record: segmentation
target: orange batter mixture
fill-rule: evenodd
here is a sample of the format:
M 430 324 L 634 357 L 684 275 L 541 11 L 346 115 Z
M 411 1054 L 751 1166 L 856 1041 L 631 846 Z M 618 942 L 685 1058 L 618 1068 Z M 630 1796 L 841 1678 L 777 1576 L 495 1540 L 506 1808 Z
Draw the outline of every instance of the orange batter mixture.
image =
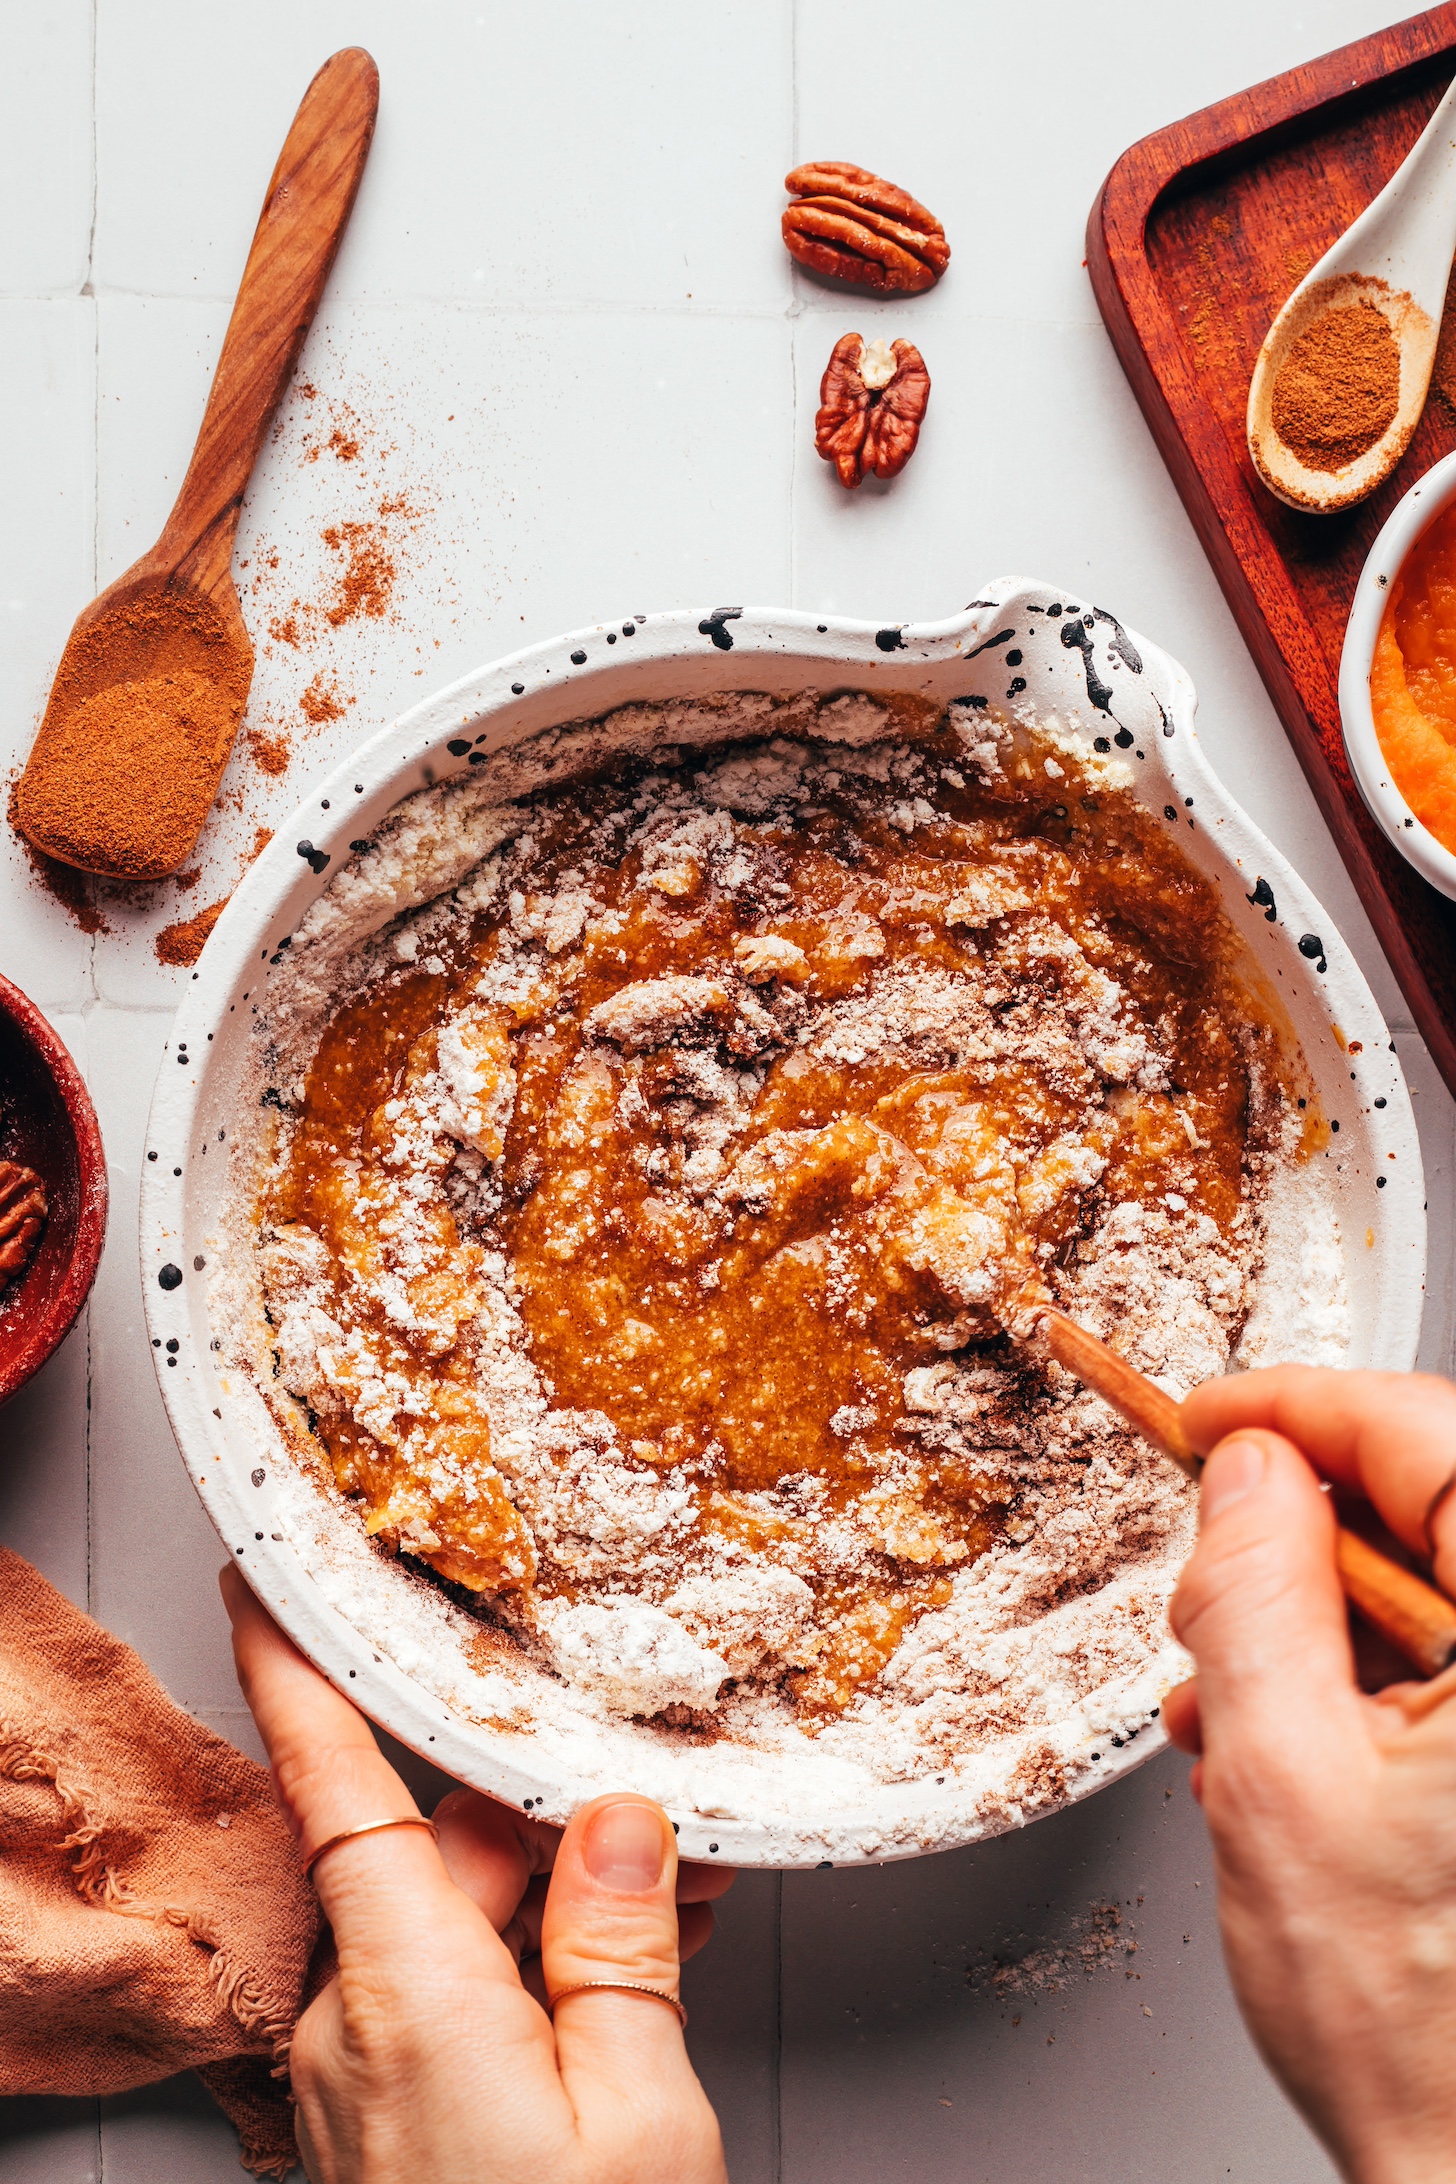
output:
M 770 1551 L 794 1526 L 764 1498 L 788 1479 L 809 1482 L 817 1518 L 847 1512 L 867 1542 L 856 1584 L 825 1580 L 819 1638 L 797 1679 L 805 1706 L 834 1711 L 890 1657 L 907 1622 L 946 1596 L 946 1575 L 996 1538 L 1009 1498 L 995 1463 L 923 1459 L 905 1437 L 907 1376 L 955 1353 L 1006 1356 L 999 1317 L 1029 1278 L 1050 1287 L 1109 1205 L 1172 1205 L 1228 1241 L 1247 1195 L 1249 1011 L 1233 980 L 1216 898 L 1132 798 L 1026 761 L 998 781 L 968 781 L 958 740 L 930 713 L 915 721 L 915 799 L 824 758 L 808 807 L 754 821 L 719 808 L 667 846 L 639 840 L 642 812 L 620 780 L 539 797 L 496 900 L 338 1009 L 319 1043 L 289 1151 L 266 1208 L 284 1251 L 325 1285 L 330 1403 L 313 1420 L 342 1486 L 364 1498 L 370 1525 L 477 1592 L 577 1597 L 572 1573 L 544 1549 L 491 1459 L 487 1361 L 476 1329 L 492 1253 L 504 1254 L 530 1358 L 555 1409 L 605 1415 L 632 1462 L 672 1478 L 690 1499 L 694 1535 Z
M 1415 546 L 1394 583 L 1377 640 L 1369 683 L 1375 730 L 1395 782 L 1414 813 L 1445 847 L 1456 853 L 1456 510 L 1456 506 L 1437 518 Z

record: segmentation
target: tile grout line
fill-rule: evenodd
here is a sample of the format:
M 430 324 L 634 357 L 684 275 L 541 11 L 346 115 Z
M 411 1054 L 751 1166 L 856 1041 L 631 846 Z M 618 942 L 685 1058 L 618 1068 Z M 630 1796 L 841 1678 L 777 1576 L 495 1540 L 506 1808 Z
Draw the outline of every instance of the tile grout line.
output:
M 93 335 L 92 567 L 91 586 L 93 597 L 98 587 L 100 556 L 100 377 L 99 304 L 94 277 L 96 239 L 99 208 L 98 52 L 99 44 L 99 0 L 91 0 L 91 88 L 92 182 L 85 279 L 81 293 L 91 302 Z M 87 975 L 90 990 L 81 1008 L 84 1019 L 99 1002 L 96 967 L 97 935 L 90 934 L 87 955 Z M 88 1478 L 88 1556 L 89 1560 L 89 1482 Z M 88 1376 L 88 1413 L 91 1390 Z
M 90 298 L 93 333 L 93 428 L 92 587 L 94 593 L 99 567 L 100 445 L 100 387 L 99 312 L 93 281 L 99 196 L 98 88 L 99 0 L 91 0 L 91 109 L 92 165 L 91 214 L 87 246 L 86 275 L 83 292 Z M 86 1396 L 84 1430 L 86 1604 L 88 1613 L 94 1612 L 92 1441 L 95 1360 L 92 1303 L 88 1298 L 86 1313 Z M 88 994 L 81 1013 L 87 1028 L 87 1063 L 91 1065 L 89 1017 L 98 1000 L 96 955 L 97 941 L 94 931 L 89 937 L 87 956 Z M 98 2184 L 104 2177 L 105 2160 L 100 2101 L 96 2110 Z
M 774 1934 L 775 1938 L 775 2004 L 773 2038 L 773 2085 L 771 2106 L 772 2184 L 783 2184 L 782 2135 L 783 1990 L 782 1985 L 783 1963 L 782 1928 L 783 1900 L 783 1874 L 780 1870 L 775 1876 Z

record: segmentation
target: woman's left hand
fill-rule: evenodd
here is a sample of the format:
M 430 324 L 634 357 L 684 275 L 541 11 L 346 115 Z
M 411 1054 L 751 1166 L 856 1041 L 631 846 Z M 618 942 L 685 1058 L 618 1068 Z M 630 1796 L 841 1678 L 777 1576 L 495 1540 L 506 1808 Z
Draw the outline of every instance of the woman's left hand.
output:
M 678 1864 L 672 1827 L 658 1805 L 632 1794 L 600 1798 L 577 1813 L 564 1833 L 462 1789 L 437 1808 L 438 1847 L 422 1827 L 393 1828 L 341 1842 L 317 1863 L 315 1881 L 338 1948 L 339 1972 L 298 2021 L 290 2057 L 301 2150 L 313 2184 L 529 2184 L 660 2184 L 726 2184 L 717 2124 L 688 2059 L 677 2013 L 650 1996 L 593 1987 L 565 1996 L 578 1982 L 626 1981 L 677 1993 L 680 1960 L 702 1946 L 712 1930 L 711 1901 L 731 1885 L 728 1870 Z M 229 1566 L 222 1575 L 240 1680 L 268 1751 L 282 1805 L 306 1849 L 370 1822 L 415 1814 L 416 1805 L 356 1709 L 302 1658 Z M 553 2021 L 541 2005 L 546 1991 L 563 1996 Z

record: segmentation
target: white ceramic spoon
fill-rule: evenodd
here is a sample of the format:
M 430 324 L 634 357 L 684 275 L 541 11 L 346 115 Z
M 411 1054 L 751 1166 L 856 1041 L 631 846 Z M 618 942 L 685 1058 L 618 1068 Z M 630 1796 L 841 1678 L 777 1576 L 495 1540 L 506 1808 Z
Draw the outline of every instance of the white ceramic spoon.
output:
M 1454 82 L 1409 154 L 1381 192 L 1302 281 L 1278 313 L 1263 344 L 1253 372 L 1247 412 L 1248 446 L 1261 478 L 1279 499 L 1297 508 L 1330 513 L 1356 503 L 1376 488 L 1403 454 L 1423 408 L 1433 367 L 1456 238 L 1456 86 Z M 1400 350 L 1399 394 L 1394 417 L 1378 442 L 1349 465 L 1332 472 L 1309 468 L 1279 439 L 1272 422 L 1273 382 L 1290 347 L 1332 304 L 1352 305 L 1368 301 L 1389 320 Z

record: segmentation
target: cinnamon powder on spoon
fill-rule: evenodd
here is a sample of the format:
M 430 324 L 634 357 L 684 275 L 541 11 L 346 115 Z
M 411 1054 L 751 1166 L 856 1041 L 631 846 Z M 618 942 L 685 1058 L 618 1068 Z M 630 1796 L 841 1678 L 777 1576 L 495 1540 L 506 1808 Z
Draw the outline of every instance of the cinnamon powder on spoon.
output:
M 198 592 L 149 592 L 105 614 L 68 646 L 31 756 L 13 799 L 16 823 L 34 847 L 67 864 L 126 878 L 160 878 L 181 863 L 197 838 L 243 714 L 252 662 L 210 600 Z
M 1333 474 L 1359 459 L 1379 442 L 1396 416 L 1400 382 L 1400 349 L 1388 319 L 1373 304 L 1363 300 L 1327 311 L 1291 345 L 1275 377 L 1271 406 L 1274 429 L 1287 448 L 1309 469 Z

